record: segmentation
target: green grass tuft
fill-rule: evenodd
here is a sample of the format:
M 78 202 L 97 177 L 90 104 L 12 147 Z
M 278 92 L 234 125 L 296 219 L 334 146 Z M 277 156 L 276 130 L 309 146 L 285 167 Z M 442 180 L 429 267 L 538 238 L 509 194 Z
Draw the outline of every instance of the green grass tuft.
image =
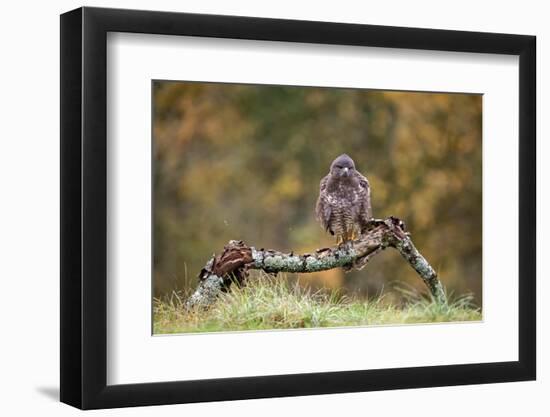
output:
M 372 300 L 362 300 L 342 295 L 335 291 L 313 291 L 295 284 L 290 284 L 284 279 L 264 275 L 248 281 L 247 286 L 240 288 L 234 287 L 228 292 L 220 295 L 219 300 L 207 310 L 199 309 L 189 312 L 184 309 L 182 297 L 175 293 L 169 300 L 154 300 L 154 333 L 159 334 L 282 329 L 359 326 L 416 323 L 454 322 L 461 321 L 478 321 L 482 319 L 481 310 L 472 303 L 472 296 L 462 296 L 449 301 L 447 306 L 439 305 L 414 291 L 401 289 L 400 291 L 406 301 L 401 305 L 390 302 L 382 295 Z

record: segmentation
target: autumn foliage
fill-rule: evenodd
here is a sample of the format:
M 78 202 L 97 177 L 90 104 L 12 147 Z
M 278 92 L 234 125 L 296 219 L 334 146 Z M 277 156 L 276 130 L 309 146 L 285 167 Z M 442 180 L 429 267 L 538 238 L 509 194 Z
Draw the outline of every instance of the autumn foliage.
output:
M 417 247 L 436 269 L 448 291 L 459 293 L 472 292 L 476 303 L 481 306 L 482 236 L 482 99 L 481 95 L 377 91 L 354 89 L 243 85 L 185 82 L 153 82 L 154 213 L 154 295 L 161 298 L 175 290 L 190 291 L 196 284 L 196 276 L 208 258 L 232 239 L 242 240 L 252 245 L 302 253 L 335 243 L 315 221 L 314 208 L 320 182 L 335 156 L 345 152 L 354 158 L 357 168 L 370 180 L 374 216 L 382 218 L 393 215 L 405 221 Z M 326 286 L 361 296 L 378 294 L 396 280 L 421 288 L 416 272 L 393 251 L 386 251 L 374 259 L 367 269 L 347 274 L 335 270 L 289 278 L 316 286 Z

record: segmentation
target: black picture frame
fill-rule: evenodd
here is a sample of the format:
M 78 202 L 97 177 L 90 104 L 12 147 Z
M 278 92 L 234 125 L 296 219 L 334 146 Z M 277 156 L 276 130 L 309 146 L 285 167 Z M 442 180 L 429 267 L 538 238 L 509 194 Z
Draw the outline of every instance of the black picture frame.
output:
M 79 408 L 87 409 L 291 396 L 532 380 L 536 378 L 536 145 L 536 38 L 531 36 L 334 23 L 226 16 L 95 8 L 84 7 L 61 15 L 61 355 L 61 401 Z M 265 376 L 119 385 L 106 384 L 107 366 L 107 267 L 106 250 L 107 238 L 106 41 L 108 32 L 121 32 L 329 44 L 515 55 L 519 58 L 519 361 L 505 362 Z

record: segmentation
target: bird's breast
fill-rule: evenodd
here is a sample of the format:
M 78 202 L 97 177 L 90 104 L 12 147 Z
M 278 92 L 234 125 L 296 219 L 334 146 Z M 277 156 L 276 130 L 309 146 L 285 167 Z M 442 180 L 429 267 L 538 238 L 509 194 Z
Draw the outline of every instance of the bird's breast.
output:
M 332 206 L 337 206 L 342 207 L 347 206 L 351 206 L 355 204 L 359 201 L 359 193 L 352 187 L 348 187 L 342 186 L 337 188 L 331 192 L 327 193 L 327 197 L 328 203 Z

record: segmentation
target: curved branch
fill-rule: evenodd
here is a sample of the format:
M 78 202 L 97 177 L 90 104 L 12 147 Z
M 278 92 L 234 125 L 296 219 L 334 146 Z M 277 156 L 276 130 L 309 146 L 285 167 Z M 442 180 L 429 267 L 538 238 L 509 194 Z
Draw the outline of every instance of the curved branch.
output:
M 445 304 L 446 298 L 443 288 L 435 271 L 414 245 L 401 220 L 393 217 L 382 220 L 376 219 L 371 221 L 368 230 L 356 240 L 335 247 L 318 249 L 313 253 L 300 254 L 284 253 L 275 250 L 257 249 L 246 245 L 241 241 L 230 241 L 221 254 L 211 258 L 199 274 L 199 286 L 186 302 L 186 307 L 207 306 L 213 303 L 220 291 L 226 291 L 232 283 L 241 285 L 247 276 L 250 269 L 258 269 L 270 273 L 286 272 L 299 273 L 316 272 L 341 267 L 348 271 L 353 269 L 362 270 L 372 257 L 387 247 L 394 247 L 416 271 L 427 286 L 433 299 L 438 303 Z

